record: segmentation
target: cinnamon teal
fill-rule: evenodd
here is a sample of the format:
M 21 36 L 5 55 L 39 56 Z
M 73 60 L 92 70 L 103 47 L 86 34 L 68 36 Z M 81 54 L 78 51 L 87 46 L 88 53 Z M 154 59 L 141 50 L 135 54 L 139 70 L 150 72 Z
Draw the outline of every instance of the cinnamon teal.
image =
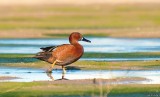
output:
M 79 32 L 74 32 L 70 34 L 69 39 L 70 44 L 64 44 L 56 46 L 53 46 L 41 48 L 39 49 L 42 49 L 42 52 L 40 52 L 34 57 L 36 58 L 47 62 L 51 64 L 51 68 L 48 69 L 47 72 L 52 72 L 54 65 L 57 65 L 62 66 L 63 72 L 64 73 L 66 73 L 65 68 L 65 66 L 70 64 L 78 60 L 79 59 L 80 59 L 84 52 L 83 46 L 77 42 L 80 41 L 90 42 L 92 41 L 88 40 L 82 36 Z

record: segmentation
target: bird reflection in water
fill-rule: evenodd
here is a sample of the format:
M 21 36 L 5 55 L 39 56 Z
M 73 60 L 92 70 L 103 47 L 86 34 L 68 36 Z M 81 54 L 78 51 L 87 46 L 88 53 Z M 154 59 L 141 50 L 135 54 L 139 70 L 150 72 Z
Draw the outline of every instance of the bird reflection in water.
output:
M 55 81 L 54 76 L 53 78 L 52 73 L 46 72 L 47 76 L 53 81 Z M 62 75 L 61 79 L 56 79 L 59 80 L 70 80 L 66 78 L 65 77 L 65 73 L 62 73 Z
M 70 71 L 71 73 L 71 71 L 74 72 L 78 72 L 80 70 L 82 70 L 80 69 L 84 67 L 72 66 L 67 66 L 66 69 Z M 49 72 L 46 72 L 47 76 L 52 80 L 54 81 L 55 80 L 53 74 Z M 55 79 L 58 80 L 70 80 L 66 78 L 65 77 L 66 73 L 63 73 L 62 71 L 61 78 L 62 79 Z M 55 70 L 57 70 L 56 68 Z

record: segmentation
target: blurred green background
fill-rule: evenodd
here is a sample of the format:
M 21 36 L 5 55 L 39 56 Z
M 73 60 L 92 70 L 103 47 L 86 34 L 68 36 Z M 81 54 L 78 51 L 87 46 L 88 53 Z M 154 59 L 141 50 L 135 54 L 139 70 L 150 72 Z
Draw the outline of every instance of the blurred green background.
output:
M 7 2 L 8 0 L 5 2 L 0 1 L 0 30 L 0 38 L 40 38 L 59 37 L 63 37 L 74 31 L 82 32 L 81 33 L 94 36 L 122 37 L 141 38 L 160 38 L 160 3 L 157 3 L 156 0 L 150 1 L 151 0 L 142 1 L 144 0 L 136 1 L 129 0 L 127 1 L 123 0 L 117 1 L 106 0 L 102 1 L 95 0 L 83 1 L 66 0 L 54 1 L 35 0 L 35 1 L 28 0 L 20 1 L 14 0 L 11 2 Z

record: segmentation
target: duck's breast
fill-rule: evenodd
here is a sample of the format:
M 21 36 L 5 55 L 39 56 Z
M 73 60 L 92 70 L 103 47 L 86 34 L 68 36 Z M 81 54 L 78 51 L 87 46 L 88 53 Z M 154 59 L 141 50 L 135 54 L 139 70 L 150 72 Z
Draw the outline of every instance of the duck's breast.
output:
M 53 51 L 52 55 L 56 57 L 57 61 L 57 63 L 55 64 L 60 65 L 67 65 L 76 61 L 82 56 L 84 51 L 82 46 L 80 45 L 77 46 L 69 44 L 64 44 L 66 45 L 62 45 L 58 47 Z

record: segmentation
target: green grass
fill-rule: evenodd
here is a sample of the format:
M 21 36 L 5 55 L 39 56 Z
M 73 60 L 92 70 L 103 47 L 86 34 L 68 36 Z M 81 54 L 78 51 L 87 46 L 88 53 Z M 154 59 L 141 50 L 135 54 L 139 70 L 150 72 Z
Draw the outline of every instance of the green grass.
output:
M 113 95 L 111 94 L 116 95 L 117 93 L 117 96 L 116 97 L 123 97 L 125 93 L 125 97 L 148 97 L 150 95 L 155 95 L 151 97 L 156 97 L 156 95 L 159 95 L 160 88 L 159 88 L 157 84 L 157 86 L 155 85 L 119 85 L 121 86 L 117 86 L 115 89 L 114 87 L 110 94 Z M 114 97 L 116 96 L 112 96 Z M 138 92 L 140 93 L 137 93 Z
M 133 85 L 103 85 L 103 86 L 96 84 L 76 84 L 70 83 L 66 84 L 62 83 L 46 82 L 31 82 L 27 83 L 21 82 L 3 82 L 3 84 L 0 84 L 0 97 L 98 97 L 96 96 L 101 97 L 100 95 L 105 95 L 108 93 L 109 93 L 108 97 L 146 97 L 151 94 L 155 94 L 159 95 L 160 87 L 159 85 Z M 142 96 L 137 96 L 137 95 L 141 95 Z M 111 90 L 110 92 L 108 91 Z M 153 97 L 155 97 L 154 95 Z
M 11 9 L 0 10 L 1 13 L 4 14 L 11 13 L 15 13 L 12 15 L 1 15 L 0 18 L 0 22 L 1 22 L 0 26 L 0 30 L 17 29 L 94 29 L 115 28 L 128 28 L 147 27 L 151 27 L 155 26 L 156 27 L 160 27 L 160 16 L 159 9 L 160 9 L 159 5 L 150 5 L 144 6 L 143 4 L 141 5 L 129 5 L 125 4 L 127 5 L 118 5 L 114 6 L 110 5 L 90 5 L 90 7 L 87 6 L 89 5 L 83 6 L 71 6 L 67 5 L 63 6 L 62 5 L 58 6 L 44 6 L 46 7 L 40 6 L 28 6 L 30 7 L 24 6 L 25 7 L 20 6 L 16 6 Z M 45 13 L 43 14 L 40 13 Z
M 91 5 L 77 5 L 79 6 L 71 5 L 59 5 L 29 6 L 8 6 L 10 7 L 2 6 L 0 8 L 0 33 L 2 33 L 1 38 L 61 38 L 68 37 L 67 34 L 76 31 L 86 35 L 88 37 L 118 37 L 151 38 L 159 38 L 160 36 L 159 32 L 160 26 L 160 8 L 159 4 L 119 4 L 115 5 L 103 4 L 95 4 Z
M 116 62 L 98 61 L 80 61 L 80 60 L 69 66 L 72 66 L 81 69 L 88 69 L 92 70 L 97 69 L 105 70 L 110 69 L 159 69 L 160 67 L 160 61 L 156 60 L 150 61 L 132 61 Z M 40 61 L 38 59 L 32 58 L 34 55 L 24 54 L 1 54 L 0 57 L 0 66 L 8 66 L 21 67 L 38 68 L 43 68 L 50 64 L 46 62 Z M 109 53 L 98 53 L 94 54 L 90 53 L 85 53 L 83 57 L 84 58 L 118 58 L 132 58 L 139 57 L 137 58 L 146 57 L 152 58 L 159 57 L 159 53 L 157 52 L 158 53 L 154 52 L 156 53 L 116 53 L 118 54 L 114 53 L 113 54 Z M 73 69 L 70 67 L 68 67 L 68 69 Z M 59 68 L 58 66 L 54 68 Z
M 148 53 L 143 53 L 139 52 L 141 53 L 85 53 L 83 56 L 83 58 L 144 58 L 142 57 L 149 58 L 159 58 L 160 57 L 160 53 L 158 52 L 154 52 L 150 53 L 146 52 Z
M 0 57 L 3 58 L 21 58 L 28 57 L 32 57 L 34 55 L 28 54 L 0 54 Z
M 83 53 L 85 54 L 81 57 L 84 58 L 141 58 L 145 57 L 152 58 L 159 58 L 160 56 L 160 52 L 145 52 L 147 53 L 143 52 L 140 52 L 136 53 Z M 35 55 L 33 54 L 0 54 L 0 57 L 3 58 L 19 58 L 28 57 L 32 57 Z
M 117 62 L 107 62 L 99 61 L 101 62 L 97 61 L 79 61 L 75 63 L 73 63 L 73 66 L 76 66 L 82 68 L 80 69 L 91 70 L 125 70 L 125 69 L 130 70 L 134 70 L 143 69 L 141 70 L 148 69 L 159 69 L 160 67 L 160 61 L 133 61 Z
M 107 37 L 109 35 L 102 33 L 97 33 L 93 34 L 83 34 L 84 37 Z M 69 34 L 45 34 L 45 36 L 47 36 L 55 38 L 65 38 L 69 36 Z
M 160 61 L 136 61 L 120 62 L 107 62 L 99 61 L 101 62 L 97 61 L 78 61 L 68 66 L 66 66 L 67 70 L 70 69 L 74 69 L 91 70 L 127 70 L 125 69 L 130 70 L 136 70 L 140 69 L 143 70 L 147 69 L 149 70 L 160 69 Z M 37 61 L 23 62 L 10 62 L 10 63 L 8 62 L 0 63 L 0 66 L 18 67 L 29 68 L 45 68 L 47 67 L 48 69 L 51 64 L 49 64 L 49 63 L 36 60 Z M 61 68 L 61 66 L 55 66 L 54 69 Z

